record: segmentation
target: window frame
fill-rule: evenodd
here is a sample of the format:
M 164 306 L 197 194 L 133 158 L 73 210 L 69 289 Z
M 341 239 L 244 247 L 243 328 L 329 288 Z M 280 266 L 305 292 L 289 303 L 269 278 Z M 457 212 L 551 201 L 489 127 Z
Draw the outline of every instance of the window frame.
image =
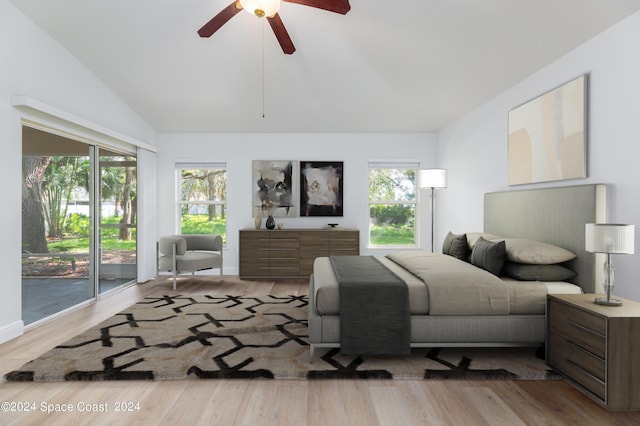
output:
M 221 236 L 226 247 L 227 235 L 226 219 L 227 199 L 228 170 L 226 161 L 178 161 L 175 165 L 175 226 L 176 234 L 182 234 L 182 205 L 203 206 L 208 206 L 212 205 L 219 206 L 225 211 L 225 233 Z M 223 201 L 213 200 L 192 200 L 188 201 L 182 199 L 182 170 L 205 170 L 223 170 L 225 173 L 225 191 Z
M 417 180 L 420 167 L 420 162 L 416 160 L 393 160 L 375 161 L 373 160 L 368 163 L 367 173 L 368 189 L 371 185 L 371 169 L 386 169 L 405 170 L 409 169 L 415 172 L 413 200 L 372 200 L 368 193 L 368 221 L 367 244 L 368 248 L 377 249 L 383 248 L 388 249 L 414 249 L 420 247 L 419 224 L 419 189 Z M 413 224 L 413 244 L 376 244 L 371 241 L 371 208 L 375 205 L 413 205 L 414 213 Z

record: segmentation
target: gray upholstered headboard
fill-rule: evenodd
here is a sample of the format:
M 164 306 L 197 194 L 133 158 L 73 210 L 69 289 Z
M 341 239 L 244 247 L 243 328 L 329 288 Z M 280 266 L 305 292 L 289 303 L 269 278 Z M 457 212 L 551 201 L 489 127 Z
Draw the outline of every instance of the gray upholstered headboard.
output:
M 596 255 L 585 251 L 585 223 L 606 222 L 606 185 L 602 184 L 583 185 L 486 193 L 484 199 L 484 232 L 490 233 L 505 237 L 518 237 L 542 241 L 562 247 L 575 253 L 577 258 L 567 263 L 577 274 L 573 282 L 581 286 L 585 293 L 602 292 L 602 275 L 600 270 L 604 260 L 601 255 Z

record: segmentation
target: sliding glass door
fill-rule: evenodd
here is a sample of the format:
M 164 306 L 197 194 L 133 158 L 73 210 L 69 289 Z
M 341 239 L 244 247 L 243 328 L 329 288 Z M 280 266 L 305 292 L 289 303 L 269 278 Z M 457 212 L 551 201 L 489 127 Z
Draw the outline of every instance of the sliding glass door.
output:
M 136 191 L 137 164 L 135 157 L 100 149 L 99 154 L 100 197 L 99 204 L 99 256 L 100 260 L 99 271 L 99 293 L 103 293 L 136 279 L 136 218 L 137 214 Z
M 85 302 L 95 299 L 98 295 L 136 280 L 136 160 L 134 155 L 114 152 L 100 147 L 24 126 L 23 131 L 22 249 L 22 312 L 25 325 L 36 323 Z

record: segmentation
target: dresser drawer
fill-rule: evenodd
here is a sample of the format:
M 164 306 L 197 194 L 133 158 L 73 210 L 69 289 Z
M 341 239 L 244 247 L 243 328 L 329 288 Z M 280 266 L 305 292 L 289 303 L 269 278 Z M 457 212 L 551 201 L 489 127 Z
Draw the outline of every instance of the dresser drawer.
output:
M 300 232 L 299 236 L 300 240 L 300 246 L 309 248 L 316 247 L 324 247 L 328 249 L 330 245 L 330 235 L 326 232 L 310 232 Z
M 312 229 L 306 230 L 247 230 L 240 230 L 240 247 L 239 254 L 240 276 L 263 277 L 308 277 L 312 274 L 314 260 L 318 257 L 327 257 L 333 255 L 359 255 L 359 231 L 355 230 Z
M 599 357 L 604 358 L 606 353 L 606 319 L 594 314 L 573 307 L 563 303 L 551 300 L 549 306 L 549 319 L 551 326 L 551 331 L 559 334 L 576 345 L 585 349 Z
M 242 259 L 240 263 L 240 276 L 259 276 L 268 275 L 269 269 L 269 261 L 268 257 L 266 258 L 260 258 Z
M 359 233 L 350 231 L 337 231 L 331 235 L 331 250 L 351 249 L 355 249 L 359 248 Z
M 321 249 L 311 250 L 305 249 L 300 251 L 300 275 L 305 276 L 310 276 L 313 272 L 313 266 L 314 262 L 317 257 L 329 257 L 330 253 L 328 248 L 319 248 Z
M 266 249 L 270 248 L 269 247 L 269 242 L 270 242 L 268 233 L 264 232 L 248 233 L 240 233 L 240 239 L 241 247 L 243 251 Z

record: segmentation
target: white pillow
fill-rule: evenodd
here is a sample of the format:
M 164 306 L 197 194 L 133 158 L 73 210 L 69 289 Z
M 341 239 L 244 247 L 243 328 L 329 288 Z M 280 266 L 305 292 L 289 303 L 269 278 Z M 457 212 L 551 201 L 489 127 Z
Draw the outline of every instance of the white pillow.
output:
M 528 264 L 555 264 L 565 262 L 575 258 L 575 254 L 563 248 L 550 244 L 538 241 L 518 238 L 505 238 L 507 260 L 513 262 Z M 503 238 L 499 238 L 492 241 L 499 241 Z

